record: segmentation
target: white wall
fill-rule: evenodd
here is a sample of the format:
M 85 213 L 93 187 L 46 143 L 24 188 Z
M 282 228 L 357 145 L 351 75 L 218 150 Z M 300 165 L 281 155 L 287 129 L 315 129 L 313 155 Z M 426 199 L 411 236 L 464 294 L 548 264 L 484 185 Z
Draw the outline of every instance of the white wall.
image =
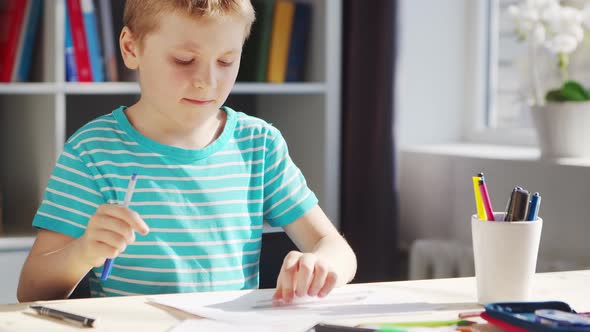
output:
M 473 69 L 469 64 L 477 62 L 473 55 L 473 41 L 468 41 L 476 29 L 468 0 L 401 0 L 400 4 L 401 36 L 396 98 L 397 136 L 400 148 L 399 161 L 399 182 L 401 214 L 400 236 L 402 245 L 406 246 L 418 238 L 432 238 L 455 239 L 470 245 L 470 215 L 475 212 L 471 175 L 485 171 L 493 205 L 496 210 L 504 210 L 510 192 L 514 186 L 521 185 L 532 191 L 538 191 L 544 196 L 540 214 L 545 220 L 540 250 L 542 256 L 582 262 L 590 267 L 590 167 L 539 161 L 535 148 L 515 148 L 462 145 L 463 127 L 475 110 L 472 86 L 482 83 L 470 81 Z
M 459 138 L 461 122 L 452 119 L 460 119 L 464 108 L 464 91 L 463 87 L 465 60 L 465 0 L 403 0 L 398 2 L 400 19 L 399 50 L 397 67 L 396 116 L 398 141 L 401 145 L 455 140 Z

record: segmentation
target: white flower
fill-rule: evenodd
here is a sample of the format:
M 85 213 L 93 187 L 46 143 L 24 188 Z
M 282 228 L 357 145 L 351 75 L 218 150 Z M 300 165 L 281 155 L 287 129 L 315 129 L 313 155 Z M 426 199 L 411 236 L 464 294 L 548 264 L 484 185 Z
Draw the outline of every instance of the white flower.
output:
M 517 30 L 519 37 L 524 39 L 531 37 L 535 45 L 543 45 L 551 51 L 555 53 L 564 53 L 568 54 L 574 51 L 582 41 L 584 37 L 584 30 L 582 25 L 585 21 L 590 28 L 590 6 L 583 11 L 573 7 L 561 6 L 558 0 L 528 0 L 519 5 L 509 7 L 508 11 L 515 21 Z
M 560 34 L 549 40 L 545 42 L 545 46 L 552 52 L 556 54 L 564 53 L 568 54 L 572 52 L 577 48 L 578 44 L 578 40 L 574 36 L 567 34 Z
M 569 2 L 556 0 L 522 0 L 516 5 L 509 6 L 508 13 L 514 21 L 517 35 L 521 40 L 529 39 L 531 81 L 534 103 L 540 105 L 546 101 L 541 86 L 537 68 L 538 64 L 536 60 L 538 46 L 544 47 L 556 56 L 562 82 L 568 81 L 568 69 L 570 53 L 574 52 L 584 40 L 585 29 L 590 29 L 590 0 L 586 0 L 582 3 L 578 0 Z
M 539 24 L 533 28 L 533 37 L 535 41 L 537 44 L 541 44 L 545 42 L 546 38 L 546 30 L 544 26 Z

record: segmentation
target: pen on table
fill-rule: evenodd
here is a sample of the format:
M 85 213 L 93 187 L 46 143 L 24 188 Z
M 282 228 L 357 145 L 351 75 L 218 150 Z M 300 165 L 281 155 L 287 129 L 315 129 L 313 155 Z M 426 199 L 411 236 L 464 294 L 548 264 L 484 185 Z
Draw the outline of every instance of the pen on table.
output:
M 477 210 L 478 218 L 482 220 L 487 220 L 485 211 L 479 188 L 479 181 L 480 177 L 478 176 L 474 176 L 472 177 L 475 200 Z
M 387 328 L 379 329 L 367 328 L 355 327 L 340 325 L 336 325 L 319 323 L 307 331 L 322 332 L 406 332 L 406 329 Z
M 43 316 L 46 316 L 83 325 L 89 327 L 94 327 L 94 322 L 95 324 L 96 319 L 82 316 L 59 310 L 37 305 L 29 307 L 34 310 L 39 314 Z
M 541 197 L 538 192 L 535 192 L 531 197 L 528 208 L 528 212 L 526 220 L 529 221 L 534 221 L 538 218 L 538 213 L 541 201 Z
M 506 212 L 505 221 L 525 221 L 527 216 L 527 212 L 529 199 L 529 192 L 520 187 L 515 187 L 512 192 L 508 204 Z
M 491 221 L 495 221 L 495 218 L 493 214 L 493 210 L 489 195 L 483 174 L 484 173 L 480 173 L 479 188 L 486 213 L 487 217 L 487 220 Z
M 133 173 L 130 178 L 127 190 L 124 198 L 123 205 L 124 207 L 128 207 L 134 192 L 135 187 L 137 180 L 137 174 Z M 112 264 L 114 259 L 109 259 L 108 257 L 105 261 L 101 275 L 100 279 L 104 281 L 107 279 L 111 272 L 112 268 Z

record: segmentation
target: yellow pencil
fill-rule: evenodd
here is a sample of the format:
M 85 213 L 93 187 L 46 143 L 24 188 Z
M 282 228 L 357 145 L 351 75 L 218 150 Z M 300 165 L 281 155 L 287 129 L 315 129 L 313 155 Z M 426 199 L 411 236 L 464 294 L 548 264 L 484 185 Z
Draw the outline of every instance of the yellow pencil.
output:
M 484 205 L 479 188 L 479 179 L 481 179 L 477 176 L 473 176 L 472 178 L 476 205 L 477 209 L 477 212 L 479 219 L 483 220 L 487 220 Z

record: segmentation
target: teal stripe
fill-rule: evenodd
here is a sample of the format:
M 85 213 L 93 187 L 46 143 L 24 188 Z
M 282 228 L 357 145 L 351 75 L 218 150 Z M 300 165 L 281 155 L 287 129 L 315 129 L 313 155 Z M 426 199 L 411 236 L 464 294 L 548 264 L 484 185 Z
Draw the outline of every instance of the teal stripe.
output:
M 83 235 L 85 229 L 80 227 L 69 224 L 56 219 L 38 214 L 36 214 L 33 220 L 32 224 L 34 227 L 56 231 L 72 237 L 74 238 L 78 238 Z
M 239 230 L 234 230 L 230 232 L 224 232 L 222 236 L 219 232 L 215 231 L 211 233 L 168 233 L 152 231 L 146 235 L 142 235 L 136 234 L 136 242 L 154 242 L 158 241 L 167 242 L 195 242 L 212 241 L 220 239 L 225 239 L 229 240 L 238 239 L 245 239 L 249 238 L 251 239 L 260 238 L 262 233 L 262 227 L 257 229 Z M 262 220 L 261 218 L 258 225 L 262 226 Z M 202 225 L 196 225 L 196 229 Z M 205 229 L 208 227 L 202 227 Z
M 258 266 L 251 266 L 242 268 L 242 266 L 238 265 L 238 270 L 218 272 L 153 272 L 136 271 L 119 268 L 115 266 L 112 271 L 112 276 L 133 280 L 139 280 L 144 281 L 146 280 L 158 282 L 190 282 L 229 281 L 242 279 L 243 275 L 249 276 L 258 272 Z
M 171 246 L 167 245 L 151 246 L 141 246 L 129 245 L 123 253 L 123 254 L 136 255 L 169 255 L 173 253 L 178 256 L 211 255 L 224 254 L 230 252 L 251 252 L 260 250 L 260 241 L 254 242 L 233 243 L 212 245 L 194 246 Z M 204 241 L 195 241 L 199 243 Z
M 203 280 L 197 281 L 203 283 L 202 285 L 194 286 L 169 286 L 136 284 L 131 282 L 121 281 L 110 278 L 103 283 L 103 288 L 110 288 L 124 290 L 128 292 L 144 294 L 180 293 L 206 291 L 219 291 L 238 290 L 255 288 L 257 285 L 257 277 L 254 277 L 245 282 L 235 281 L 237 283 L 217 285 L 207 285 L 214 280 Z
M 68 201 L 68 206 L 73 206 L 69 204 L 79 204 L 74 202 L 69 202 L 73 199 L 65 197 L 65 195 L 69 195 L 74 196 L 82 200 L 98 205 L 99 205 L 105 202 L 101 196 L 97 196 L 94 192 L 90 192 L 77 187 L 73 186 L 54 180 L 50 180 L 48 184 L 47 188 L 59 193 L 46 192 L 46 199 L 52 200 L 54 199 L 58 200 L 63 200 Z M 54 197 L 55 194 L 61 197 Z M 82 204 L 87 205 L 86 202 Z M 60 195 L 60 193 L 64 195 Z
M 263 193 L 254 189 L 250 189 L 246 192 L 238 189 L 231 189 L 226 188 L 227 190 L 209 193 L 196 193 L 152 192 L 135 192 L 132 199 L 133 202 L 147 202 L 154 201 L 154 195 L 157 195 L 162 202 L 203 202 L 225 200 L 240 200 L 251 199 L 255 200 L 263 198 Z M 117 197 L 121 202 L 124 198 L 125 190 L 110 190 L 101 191 L 102 194 L 109 197 Z
M 239 199 L 233 200 L 211 202 L 206 201 L 202 202 L 183 202 L 186 204 L 197 204 L 201 203 L 206 204 L 216 204 L 211 206 L 179 206 L 171 205 L 176 202 L 154 202 L 155 205 L 135 205 L 142 202 L 135 202 L 136 204 L 130 204 L 130 208 L 142 215 L 168 215 L 172 217 L 179 215 L 182 216 L 198 216 L 200 220 L 205 220 L 202 218 L 210 215 L 239 214 L 250 214 L 250 211 L 256 211 L 262 208 L 262 199 L 254 203 L 246 203 L 244 199 Z
M 152 259 L 148 261 L 144 259 L 138 259 L 122 257 L 116 257 L 114 264 L 125 266 L 130 266 L 147 267 L 157 269 L 188 269 L 203 268 L 207 269 L 216 268 L 225 268 L 232 267 L 246 263 L 256 262 L 260 256 L 253 254 L 246 257 L 246 260 L 242 257 L 231 257 L 224 259 L 184 259 L 186 260 L 177 259 L 173 256 L 169 259 Z

